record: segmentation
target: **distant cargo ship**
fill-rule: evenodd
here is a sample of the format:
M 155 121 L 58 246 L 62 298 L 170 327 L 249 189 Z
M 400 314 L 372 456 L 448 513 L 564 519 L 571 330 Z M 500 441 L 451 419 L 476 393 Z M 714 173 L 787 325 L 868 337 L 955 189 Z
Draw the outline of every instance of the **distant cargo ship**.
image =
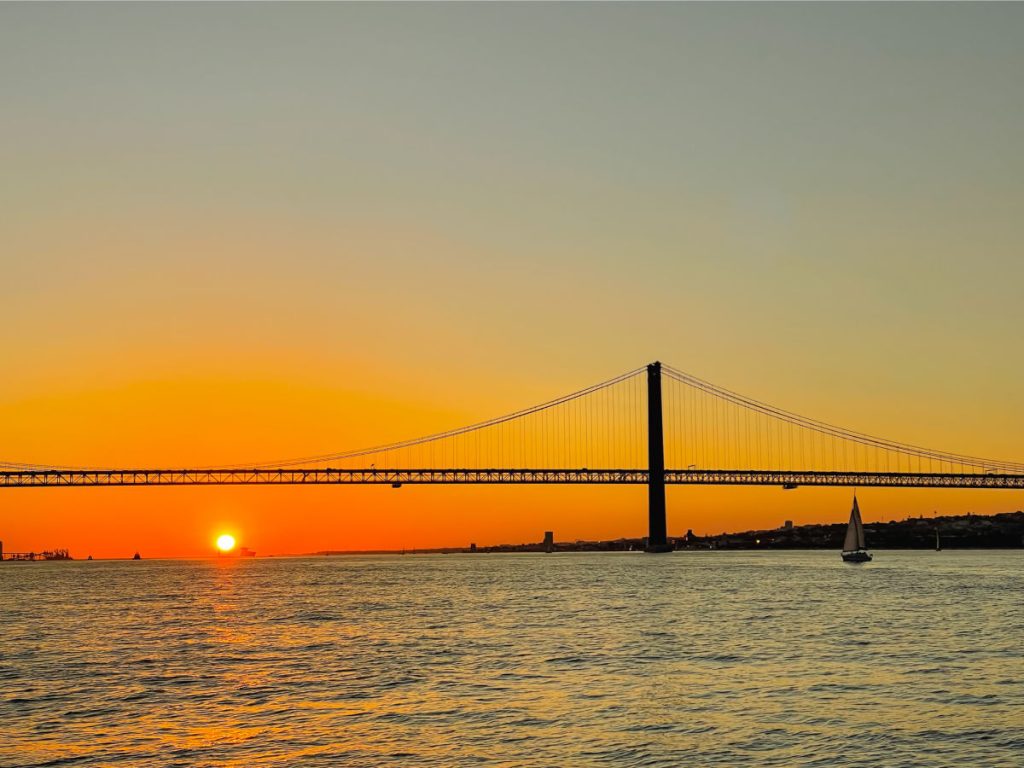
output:
M 256 552 L 245 547 L 240 547 L 236 550 L 232 550 L 227 552 L 218 552 L 218 557 L 227 558 L 255 558 Z

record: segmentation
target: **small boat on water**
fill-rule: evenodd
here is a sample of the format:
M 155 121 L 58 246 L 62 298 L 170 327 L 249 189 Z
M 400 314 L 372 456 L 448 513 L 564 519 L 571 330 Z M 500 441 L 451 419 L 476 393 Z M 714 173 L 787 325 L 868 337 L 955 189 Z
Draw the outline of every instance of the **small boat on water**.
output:
M 864 531 L 857 499 L 854 494 L 853 505 L 843 546 L 842 559 L 846 562 L 857 563 L 868 562 L 872 560 L 872 555 L 867 552 Z

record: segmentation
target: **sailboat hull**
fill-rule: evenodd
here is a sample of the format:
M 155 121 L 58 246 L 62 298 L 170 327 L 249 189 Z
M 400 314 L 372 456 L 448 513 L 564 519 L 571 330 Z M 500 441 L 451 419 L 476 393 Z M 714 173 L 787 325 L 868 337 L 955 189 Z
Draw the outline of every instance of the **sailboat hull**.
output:
M 858 563 L 865 562 L 870 562 L 872 559 L 872 555 L 865 551 L 861 550 L 855 551 L 846 551 L 842 552 L 842 558 L 844 562 Z

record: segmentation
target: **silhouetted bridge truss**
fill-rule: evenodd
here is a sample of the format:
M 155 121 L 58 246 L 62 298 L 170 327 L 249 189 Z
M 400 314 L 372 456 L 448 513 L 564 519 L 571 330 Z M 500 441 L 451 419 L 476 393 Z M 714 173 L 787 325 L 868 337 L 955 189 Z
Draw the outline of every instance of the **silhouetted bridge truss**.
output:
M 647 485 L 650 477 L 648 470 L 628 469 L 597 470 L 527 469 L 423 469 L 357 470 L 325 468 L 312 469 L 94 470 L 41 470 L 4 472 L 0 485 L 11 487 L 239 485 L 424 485 L 456 484 Z M 1002 474 L 979 475 L 950 473 L 793 472 L 743 470 L 665 470 L 665 485 L 766 485 L 787 487 L 810 486 L 844 486 L 1024 489 L 1024 475 Z
M 650 550 L 666 548 L 665 485 L 768 485 L 790 489 L 802 486 L 847 486 L 1024 489 L 1024 464 L 932 450 L 856 432 L 794 414 L 726 390 L 658 362 L 590 387 L 522 411 L 454 430 L 365 449 L 270 462 L 199 468 L 131 468 L 83 467 L 0 462 L 0 487 L 170 486 L 175 485 L 326 485 L 551 484 L 603 484 L 648 486 Z

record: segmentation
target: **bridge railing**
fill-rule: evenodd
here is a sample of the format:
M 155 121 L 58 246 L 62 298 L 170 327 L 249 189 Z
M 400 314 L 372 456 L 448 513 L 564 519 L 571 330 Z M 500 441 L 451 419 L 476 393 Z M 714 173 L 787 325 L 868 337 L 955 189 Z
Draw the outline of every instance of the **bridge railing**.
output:
M 160 470 L 21 470 L 0 472 L 0 488 L 186 485 L 389 485 L 395 487 L 410 485 L 475 484 L 479 485 L 526 484 L 576 485 L 580 484 L 647 485 L 650 476 L 646 469 L 536 469 L 532 468 L 502 469 L 455 468 L 451 469 L 414 468 L 374 469 L 301 468 Z M 1024 489 L 1024 474 L 901 473 L 708 469 L 666 469 L 664 482 L 669 485 L 765 485 L 793 488 L 801 486 L 846 486 Z

